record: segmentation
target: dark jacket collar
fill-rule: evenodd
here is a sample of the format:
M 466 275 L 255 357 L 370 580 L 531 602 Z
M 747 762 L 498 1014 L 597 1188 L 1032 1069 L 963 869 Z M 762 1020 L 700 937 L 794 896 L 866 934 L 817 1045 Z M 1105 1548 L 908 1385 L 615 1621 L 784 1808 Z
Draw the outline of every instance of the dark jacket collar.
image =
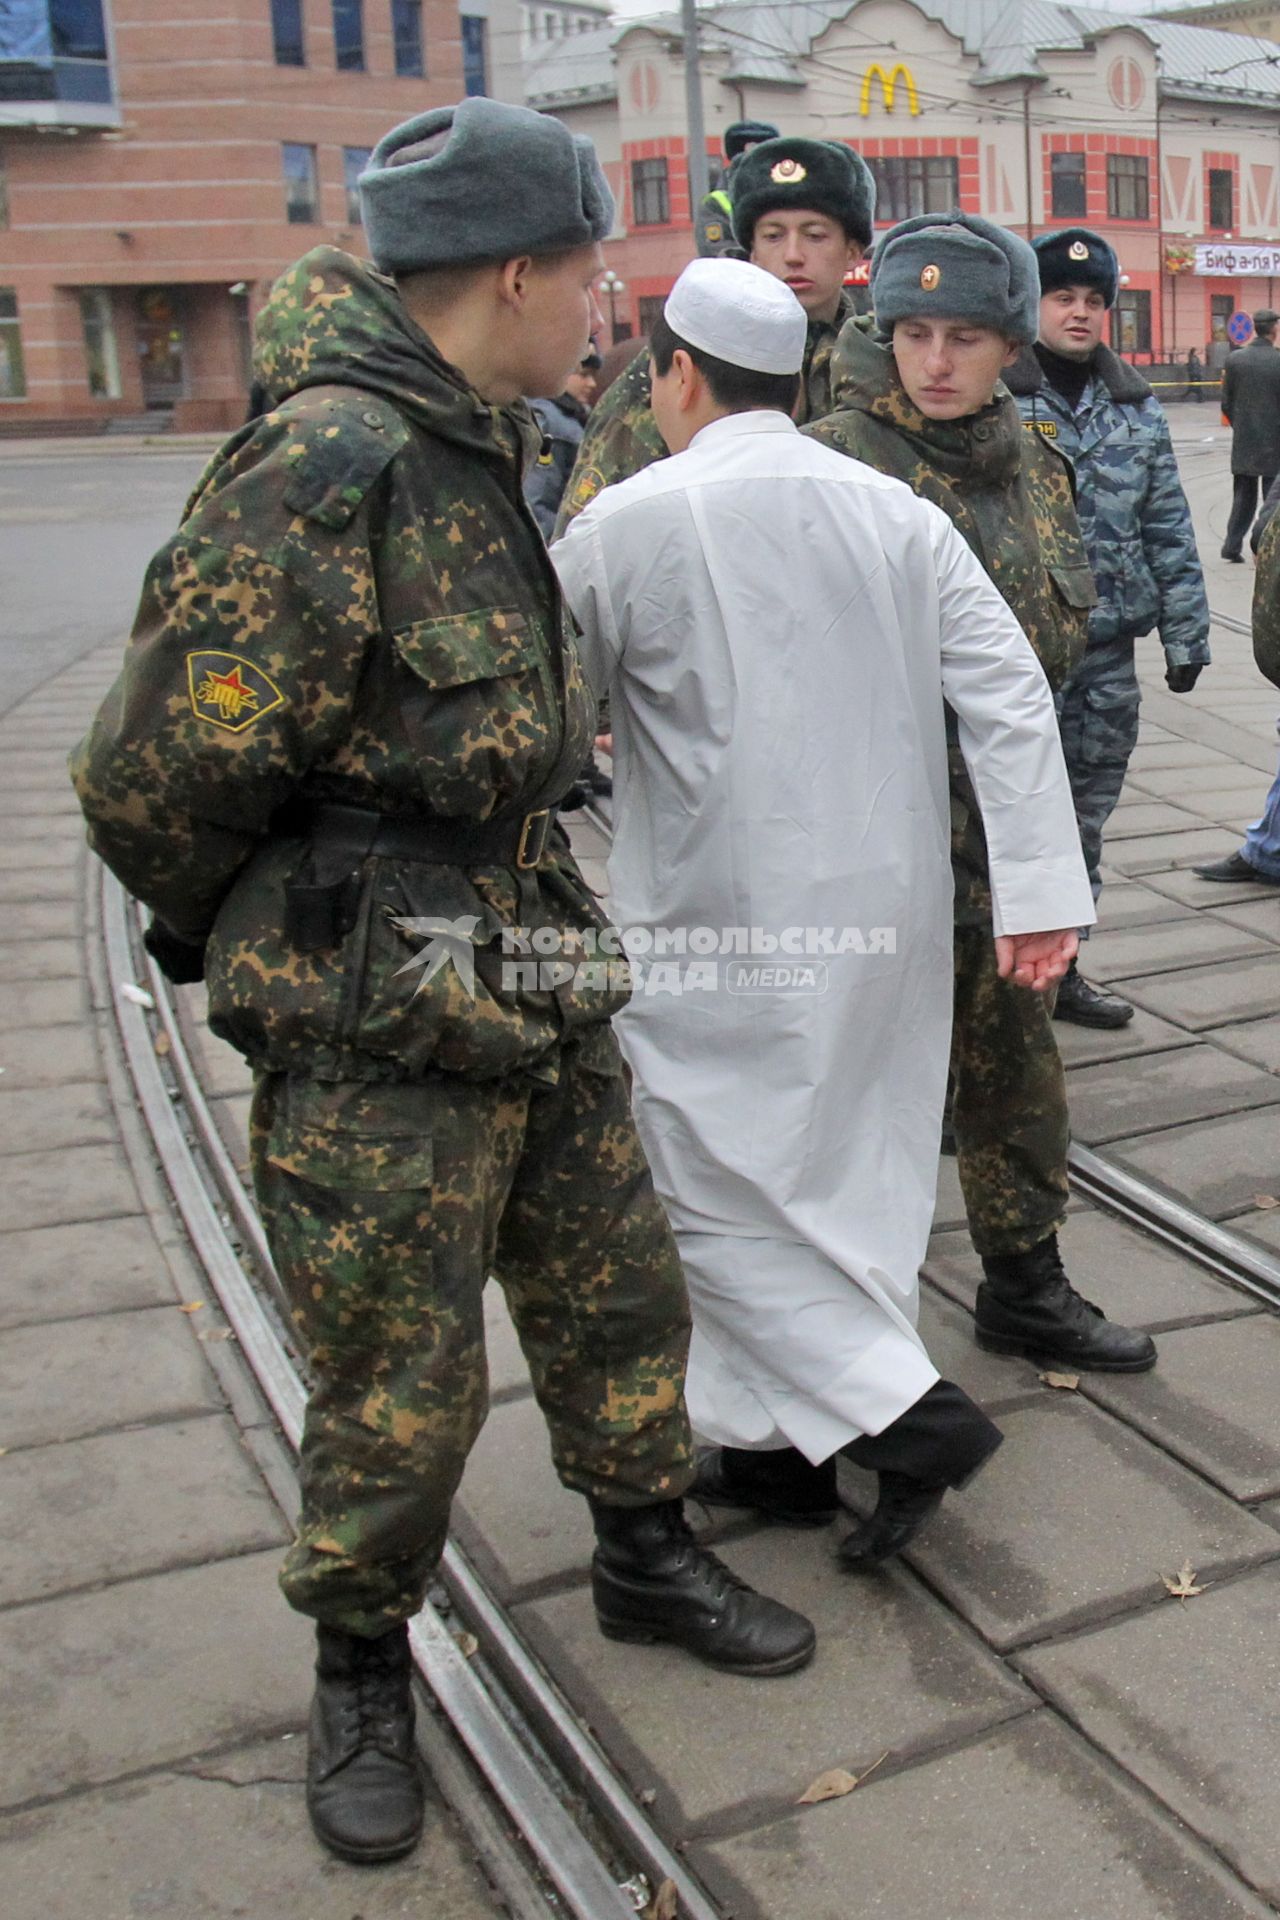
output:
M 1136 405 L 1152 395 L 1150 384 L 1131 366 L 1122 360 L 1104 343 L 1095 348 L 1091 361 L 1090 371 L 1106 388 L 1111 398 L 1120 404 Z M 1039 394 L 1045 384 L 1042 370 L 1033 348 L 1026 345 L 1017 359 L 1003 374 L 1004 383 L 1015 397 L 1027 397 Z

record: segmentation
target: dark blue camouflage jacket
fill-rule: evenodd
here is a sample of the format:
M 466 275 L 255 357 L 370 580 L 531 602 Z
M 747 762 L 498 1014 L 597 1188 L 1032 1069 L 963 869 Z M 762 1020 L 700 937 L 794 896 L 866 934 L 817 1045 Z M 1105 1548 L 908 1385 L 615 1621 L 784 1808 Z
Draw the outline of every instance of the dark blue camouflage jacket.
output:
M 1138 637 L 1157 629 L 1170 666 L 1209 663 L 1209 610 L 1190 512 L 1181 484 L 1166 417 L 1145 379 L 1103 345 L 1096 350 L 1094 369 L 1075 410 L 1045 381 L 1033 350 L 1027 349 L 1003 377 L 1016 398 L 1025 428 L 1040 433 L 1073 462 L 1077 481 L 1077 511 L 1099 595 L 1089 619 L 1090 647 Z

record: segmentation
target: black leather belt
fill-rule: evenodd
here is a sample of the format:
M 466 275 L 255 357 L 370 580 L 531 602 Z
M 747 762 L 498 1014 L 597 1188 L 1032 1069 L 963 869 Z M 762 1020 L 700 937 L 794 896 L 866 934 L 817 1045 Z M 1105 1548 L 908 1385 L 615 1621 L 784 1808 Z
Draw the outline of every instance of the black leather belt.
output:
M 292 800 L 275 817 L 272 828 L 281 834 L 309 836 L 317 843 L 317 852 L 349 852 L 358 858 L 383 857 L 429 864 L 471 867 L 494 865 L 528 870 L 537 867 L 544 856 L 556 817 L 556 808 L 544 808 L 509 820 L 488 822 L 441 819 L 380 813 L 375 809 L 324 801 Z

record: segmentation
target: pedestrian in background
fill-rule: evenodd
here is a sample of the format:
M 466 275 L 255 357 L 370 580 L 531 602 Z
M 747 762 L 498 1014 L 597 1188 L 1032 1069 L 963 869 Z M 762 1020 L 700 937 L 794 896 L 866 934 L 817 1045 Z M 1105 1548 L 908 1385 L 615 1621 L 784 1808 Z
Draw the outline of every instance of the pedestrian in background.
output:
M 668 1641 L 739 1673 L 782 1673 L 812 1657 L 810 1623 L 752 1591 L 696 1544 L 681 1511 L 693 1464 L 682 1388 L 689 1318 L 678 1258 L 636 1136 L 611 1016 L 626 999 L 624 985 L 574 970 L 551 987 L 504 959 L 533 928 L 571 955 L 602 925 L 553 812 L 590 744 L 596 715 L 550 560 L 520 484 L 539 437 L 521 395 L 559 392 L 601 321 L 592 292 L 614 206 L 593 146 L 552 118 L 480 97 L 422 114 L 383 136 L 361 181 L 365 231 L 378 273 L 338 249 L 316 248 L 278 281 L 258 326 L 256 369 L 269 410 L 214 458 L 176 536 L 153 559 L 123 671 L 72 762 L 94 849 L 158 918 L 150 945 L 173 976 L 207 981 L 212 1030 L 238 1047 L 255 1069 L 250 1145 L 257 1202 L 312 1376 L 300 1458 L 301 1518 L 280 1579 L 288 1603 L 318 1623 L 306 1801 L 317 1836 L 342 1858 L 381 1862 L 413 1847 L 425 1808 L 414 1748 L 408 1631 L 443 1551 L 452 1499 L 488 1406 L 482 1292 L 492 1272 L 504 1287 L 564 1485 L 587 1497 L 597 1537 L 592 1584 L 601 1629 L 617 1638 Z
M 745 259 L 745 251 L 735 236 L 732 218 L 731 182 L 735 168 L 742 156 L 754 146 L 779 137 L 779 130 L 774 124 L 761 121 L 741 120 L 726 125 L 723 137 L 723 149 L 726 165 L 721 178 L 700 203 L 695 228 L 697 253 L 701 257 Z
M 1260 309 L 1252 315 L 1256 338 L 1247 346 L 1230 353 L 1223 373 L 1221 411 L 1232 427 L 1231 470 L 1233 478 L 1233 500 L 1220 557 L 1243 565 L 1243 545 L 1258 507 L 1280 470 L 1280 351 L 1274 343 L 1278 317 L 1272 309 Z
M 1119 288 L 1119 259 L 1104 238 L 1088 228 L 1072 227 L 1036 239 L 1041 289 L 1039 340 L 1004 375 L 1027 427 L 1049 439 L 1073 464 L 1077 487 L 1077 509 L 1099 597 L 1090 615 L 1086 653 L 1058 697 L 1063 745 L 1095 901 L 1101 892 L 1102 834 L 1121 792 L 1139 726 L 1140 692 L 1134 660 L 1135 639 L 1157 630 L 1164 649 L 1167 686 L 1176 693 L 1189 693 L 1210 657 L 1208 605 L 1190 512 L 1179 478 L 1167 418 L 1146 380 L 1101 342 L 1107 315 Z M 1133 1005 L 1088 983 L 1074 964 L 1058 990 L 1055 1018 L 1091 1027 L 1118 1028 L 1133 1018 Z

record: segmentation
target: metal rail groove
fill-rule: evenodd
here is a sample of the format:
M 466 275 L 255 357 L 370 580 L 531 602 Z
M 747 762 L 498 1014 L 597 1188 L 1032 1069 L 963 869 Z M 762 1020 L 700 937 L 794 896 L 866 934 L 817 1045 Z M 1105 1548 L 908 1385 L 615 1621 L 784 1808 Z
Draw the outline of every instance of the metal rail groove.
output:
M 261 1224 L 220 1136 L 196 1076 L 168 983 L 147 955 L 144 968 L 131 933 L 132 902 L 104 868 L 102 876 L 102 922 L 115 1016 L 134 1090 L 183 1223 L 238 1342 L 295 1454 L 301 1437 L 306 1391 L 274 1315 L 267 1311 L 229 1238 L 161 1069 L 146 1009 L 120 990 L 144 970 L 180 1101 L 229 1214 L 263 1277 L 279 1293 Z M 428 1603 L 409 1627 L 414 1657 L 422 1678 L 573 1920 L 634 1920 L 635 1905 L 560 1801 L 435 1609 Z M 612 1765 L 533 1658 L 463 1553 L 450 1542 L 440 1569 L 445 1582 L 531 1723 L 535 1740 L 555 1754 L 624 1852 L 655 1886 L 668 1879 L 675 1885 L 682 1920 L 720 1920 L 702 1888 L 649 1821 Z

